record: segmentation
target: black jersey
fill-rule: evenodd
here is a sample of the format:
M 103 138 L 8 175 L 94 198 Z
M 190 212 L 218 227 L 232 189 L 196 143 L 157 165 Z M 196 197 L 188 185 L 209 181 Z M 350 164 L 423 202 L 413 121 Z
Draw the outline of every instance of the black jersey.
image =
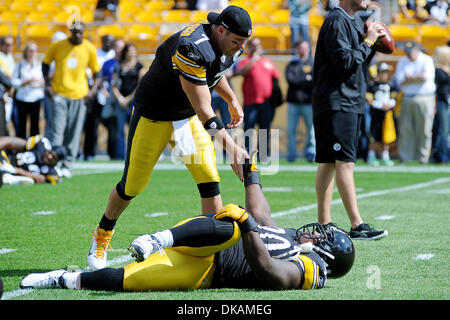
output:
M 298 288 L 301 289 L 307 289 L 322 288 L 326 281 L 326 266 L 324 261 L 314 252 L 303 254 L 299 254 L 299 244 L 294 240 L 298 237 L 295 229 L 285 229 L 276 227 L 262 226 L 258 226 L 257 230 L 267 249 L 271 257 L 281 259 L 292 261 L 298 268 L 302 276 L 302 280 Z M 216 254 L 215 264 L 216 268 L 211 286 L 216 287 L 249 288 L 268 289 L 267 285 L 258 280 L 246 260 L 243 249 L 242 239 L 238 244 Z
M 155 58 L 146 74 L 142 78 L 138 86 L 135 97 L 135 108 L 144 116 L 153 120 L 166 121 L 182 120 L 196 114 L 194 110 L 182 88 L 179 75 L 183 76 L 186 80 L 199 85 L 207 85 L 211 92 L 226 72 L 232 65 L 241 52 L 231 58 L 224 55 L 217 49 L 211 41 L 211 25 L 206 20 L 191 25 L 168 38 L 157 50 Z

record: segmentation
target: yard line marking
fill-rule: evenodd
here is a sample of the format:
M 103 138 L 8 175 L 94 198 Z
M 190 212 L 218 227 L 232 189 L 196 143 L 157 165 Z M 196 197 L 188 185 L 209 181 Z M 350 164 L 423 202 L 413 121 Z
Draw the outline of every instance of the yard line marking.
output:
M 435 255 L 431 253 L 427 253 L 425 254 L 419 254 L 415 257 L 412 259 L 417 260 L 428 260 L 432 259 Z
M 390 220 L 394 218 L 396 216 L 394 215 L 384 215 L 380 216 L 374 219 L 381 220 Z
M 0 300 L 6 300 L 17 297 L 25 295 L 30 293 L 35 289 L 17 289 L 8 292 L 4 292 L 4 293 Z M 133 260 L 130 253 L 126 255 L 123 255 L 107 261 L 107 267 L 109 267 L 117 265 L 121 265 L 129 261 Z M 85 271 L 89 270 L 87 267 L 83 269 L 80 271 Z
M 291 187 L 264 187 L 264 192 L 292 192 L 293 190 L 293 188 Z
M 5 248 L 1 248 L 0 250 L 0 254 L 5 254 L 7 253 L 16 251 L 18 249 Z
M 150 213 L 144 214 L 144 217 L 152 218 L 155 217 L 163 216 L 167 216 L 169 214 L 166 212 L 157 212 L 153 213 Z
M 427 182 L 415 184 L 403 187 L 382 190 L 370 192 L 365 193 L 357 195 L 357 199 L 362 199 L 377 196 L 398 192 L 410 191 L 428 187 L 433 185 L 445 183 L 450 182 L 450 178 L 441 178 Z M 272 217 L 278 217 L 309 210 L 317 208 L 317 204 L 310 204 L 312 205 L 301 206 L 286 210 L 272 213 Z M 342 199 L 336 199 L 331 202 L 331 204 L 342 204 Z
M 34 212 L 31 214 L 36 215 L 49 215 L 56 214 L 56 211 L 51 210 L 49 211 L 42 211 Z

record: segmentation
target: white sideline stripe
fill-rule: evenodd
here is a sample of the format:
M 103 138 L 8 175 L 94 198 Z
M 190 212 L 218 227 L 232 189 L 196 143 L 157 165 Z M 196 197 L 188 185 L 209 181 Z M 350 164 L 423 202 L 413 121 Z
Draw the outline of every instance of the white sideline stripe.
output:
M 52 211 L 40 211 L 32 213 L 34 215 L 49 215 L 56 214 L 56 211 L 50 210 Z
M 413 258 L 415 260 L 428 260 L 432 259 L 435 255 L 431 253 L 428 253 L 424 254 L 420 254 Z
M 378 220 L 390 220 L 394 218 L 396 216 L 394 215 L 383 215 L 376 218 Z
M 144 217 L 152 218 L 155 217 L 166 216 L 169 214 L 166 212 L 156 212 L 154 213 L 148 213 L 144 214 Z
M 389 172 L 412 173 L 450 173 L 450 166 L 409 166 L 379 167 L 375 167 L 360 165 L 361 166 L 356 165 L 354 169 L 355 172 Z M 93 163 L 75 162 L 72 167 L 72 175 L 83 175 L 103 173 L 118 171 L 122 171 L 124 167 L 124 163 L 121 162 L 117 163 Z M 277 167 L 278 171 L 291 172 L 317 172 L 317 165 L 273 165 L 273 167 Z M 167 163 L 157 163 L 154 170 L 186 170 L 185 166 L 181 164 Z M 218 164 L 217 169 L 225 171 L 232 171 L 230 165 L 226 164 Z M 265 168 L 272 168 L 268 165 L 260 165 L 261 171 L 263 173 Z
M 6 300 L 17 297 L 25 295 L 32 292 L 34 290 L 32 289 L 16 289 L 16 290 L 5 292 L 0 300 Z M 133 260 L 130 253 L 126 255 L 123 255 L 107 261 L 107 267 L 115 266 L 116 265 L 120 265 L 129 261 Z M 84 271 L 88 270 L 88 268 L 85 268 L 81 270 Z
M 357 199 L 362 199 L 377 196 L 388 194 L 396 192 L 402 192 L 414 190 L 428 187 L 433 185 L 445 183 L 450 182 L 450 178 L 440 178 L 435 180 L 431 181 L 407 186 L 398 188 L 388 189 L 370 192 L 357 195 Z M 317 204 L 310 204 L 312 205 L 301 206 L 287 210 L 278 212 L 272 213 L 272 217 L 278 217 L 317 208 Z M 331 204 L 338 204 L 342 203 L 342 199 L 336 199 L 331 202 Z
M 291 187 L 265 187 L 263 188 L 264 192 L 293 192 L 293 188 Z
M 7 253 L 16 251 L 18 249 L 5 248 L 1 248 L 0 250 L 0 254 L 5 254 Z

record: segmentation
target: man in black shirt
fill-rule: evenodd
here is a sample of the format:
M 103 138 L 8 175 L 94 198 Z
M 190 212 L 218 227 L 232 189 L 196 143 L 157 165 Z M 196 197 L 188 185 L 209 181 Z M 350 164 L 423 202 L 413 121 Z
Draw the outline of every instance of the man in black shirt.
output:
M 230 156 L 231 167 L 242 182 L 241 164 L 248 158 L 247 152 L 237 145 L 225 129 L 225 125 L 215 114 L 211 106 L 211 91 L 216 90 L 228 104 L 231 118 L 228 128 L 232 129 L 237 127 L 243 122 L 243 109 L 224 76 L 244 49 L 246 43 L 252 32 L 251 18 L 244 9 L 230 5 L 219 14 L 212 12 L 208 14 L 208 19 L 191 25 L 169 37 L 157 50 L 155 58 L 146 74 L 140 79 L 135 95 L 134 109 L 130 122 L 125 166 L 122 179 L 111 192 L 105 212 L 94 232 L 88 257 L 88 265 L 94 270 L 104 268 L 106 264 L 108 245 L 113 234 L 115 223 L 132 199 L 143 191 L 150 180 L 153 169 L 161 154 L 168 143 L 174 148 L 174 152 L 184 163 L 193 177 L 200 193 L 203 214 L 216 212 L 223 206 L 219 186 L 220 178 L 217 170 L 215 152 L 211 136 L 219 140 Z
M 368 27 L 367 34 L 364 33 L 364 24 L 359 15 L 355 15 L 357 11 L 368 9 L 364 0 L 341 0 L 338 5 L 329 13 L 322 26 L 320 31 L 316 50 L 313 75 L 313 88 L 312 97 L 314 124 L 316 139 L 316 160 L 319 164 L 316 177 L 316 192 L 318 204 L 318 222 L 325 226 L 332 226 L 331 211 L 331 203 L 334 186 L 334 177 L 336 173 L 336 183 L 344 205 L 351 222 L 350 236 L 354 239 L 374 240 L 386 236 L 388 231 L 378 231 L 363 222 L 358 209 L 353 176 L 357 150 L 357 144 L 364 108 L 366 89 L 366 77 L 367 67 L 375 52 L 372 46 L 379 36 L 383 35 L 379 24 L 373 23 Z

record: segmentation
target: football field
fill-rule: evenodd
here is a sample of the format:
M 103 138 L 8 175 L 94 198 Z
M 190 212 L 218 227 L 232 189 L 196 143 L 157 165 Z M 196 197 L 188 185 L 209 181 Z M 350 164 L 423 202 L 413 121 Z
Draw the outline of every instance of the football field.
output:
M 191 291 L 124 293 L 82 290 L 23 290 L 19 288 L 20 279 L 30 273 L 58 269 L 87 269 L 86 257 L 92 237 L 92 231 L 102 216 L 109 193 L 121 177 L 122 162 L 96 162 L 76 163 L 72 178 L 58 185 L 4 186 L 0 191 L 0 275 L 4 283 L 3 300 L 270 300 L 445 300 L 450 297 L 449 247 L 450 243 L 450 166 L 402 166 L 373 168 L 361 163 L 356 166 L 355 177 L 359 208 L 364 221 L 379 229 L 388 229 L 389 237 L 376 241 L 355 241 L 356 257 L 353 269 L 341 279 L 329 279 L 323 289 L 314 291 L 261 291 L 230 289 L 211 289 Z M 118 222 L 108 255 L 108 266 L 121 267 L 132 261 L 126 247 L 138 235 L 165 229 L 183 219 L 200 214 L 200 202 L 196 186 L 187 170 L 169 162 L 158 163 L 146 191 L 134 199 Z M 294 165 L 281 161 L 277 173 L 261 175 L 262 184 L 276 222 L 281 227 L 298 227 L 317 220 L 314 184 L 316 166 L 300 161 Z M 220 166 L 222 196 L 224 204 L 231 202 L 244 205 L 244 188 L 228 166 Z M 333 221 L 342 228 L 349 229 L 349 222 L 338 193 L 335 189 L 332 211 Z

